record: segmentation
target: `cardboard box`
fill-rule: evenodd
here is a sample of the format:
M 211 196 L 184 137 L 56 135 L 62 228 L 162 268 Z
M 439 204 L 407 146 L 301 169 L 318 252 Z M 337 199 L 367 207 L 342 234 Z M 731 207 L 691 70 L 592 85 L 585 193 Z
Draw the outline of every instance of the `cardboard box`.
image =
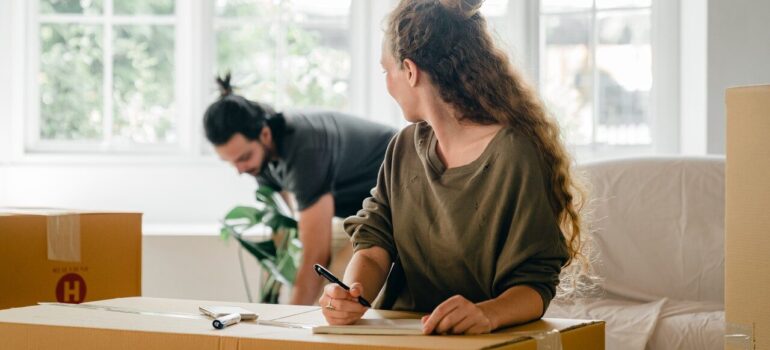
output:
M 47 209 L 0 209 L 0 309 L 32 305 L 42 301 L 73 303 L 141 295 L 141 213 L 79 213 L 70 211 Z
M 732 88 L 726 91 L 727 130 L 726 153 L 725 264 L 725 313 L 727 326 L 726 349 L 770 349 L 770 301 L 767 297 L 767 291 L 770 287 L 770 253 L 770 182 L 767 177 L 770 172 L 770 85 Z
M 297 349 L 492 349 L 537 349 L 537 342 L 520 332 L 545 331 L 558 328 L 564 350 L 577 349 L 604 349 L 604 323 L 600 321 L 547 319 L 485 335 L 471 336 L 381 336 L 312 334 L 311 330 L 261 325 L 255 322 L 242 322 L 219 331 L 214 329 L 211 320 L 199 314 L 198 307 L 206 305 L 237 306 L 256 312 L 261 320 L 280 320 L 286 322 L 320 325 L 325 323 L 319 307 L 238 303 L 146 298 L 123 298 L 90 303 L 86 304 L 119 308 L 123 312 L 103 310 L 83 309 L 84 305 L 66 306 L 42 305 L 0 311 L 0 338 L 3 346 L 17 350 L 36 349 L 82 350 L 95 349 L 144 349 L 153 350 L 198 349 L 202 350 Z M 369 310 L 364 318 L 417 318 L 418 314 L 377 310 Z M 143 313 L 125 312 L 129 310 L 141 310 Z

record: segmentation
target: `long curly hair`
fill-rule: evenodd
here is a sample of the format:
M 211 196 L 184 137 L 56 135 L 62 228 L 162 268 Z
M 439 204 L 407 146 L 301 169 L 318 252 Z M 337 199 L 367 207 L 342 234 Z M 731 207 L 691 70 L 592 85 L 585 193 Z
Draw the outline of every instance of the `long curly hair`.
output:
M 573 162 L 562 141 L 558 124 L 547 112 L 536 91 L 527 84 L 521 75 L 510 63 L 504 51 L 496 47 L 488 30 L 486 21 L 479 11 L 483 0 L 402 0 L 387 19 L 385 35 L 385 47 L 399 63 L 409 58 L 422 70 L 427 73 L 437 89 L 441 99 L 459 112 L 461 119 L 484 125 L 501 124 L 518 130 L 532 139 L 540 153 L 545 165 L 548 178 L 549 200 L 566 241 L 570 259 L 565 266 L 577 260 L 581 260 L 583 267 L 588 269 L 588 262 L 581 253 L 583 225 L 581 214 L 586 198 L 586 191 L 582 181 L 573 170 Z

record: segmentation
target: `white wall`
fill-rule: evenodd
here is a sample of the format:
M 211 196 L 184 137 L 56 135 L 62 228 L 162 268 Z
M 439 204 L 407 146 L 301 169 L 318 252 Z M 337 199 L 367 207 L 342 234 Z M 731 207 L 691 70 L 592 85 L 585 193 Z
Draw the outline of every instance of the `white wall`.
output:
M 680 19 L 680 95 L 680 131 L 679 135 L 680 143 L 680 153 L 692 155 L 702 155 L 707 153 L 707 71 L 708 11 L 708 4 L 702 0 L 681 0 Z
M 166 164 L 125 164 L 117 162 L 113 164 L 52 164 L 48 162 L 23 162 L 0 166 L 1 184 L 5 184 L 4 194 L 0 199 L 0 206 L 37 206 L 88 209 L 137 211 L 145 213 L 144 224 L 195 224 L 208 225 L 215 224 L 231 208 L 237 204 L 253 204 L 256 183 L 253 177 L 246 175 L 239 177 L 233 168 L 223 162 L 187 162 L 170 162 Z
M 707 114 L 708 136 L 708 153 L 725 154 L 725 123 L 724 92 L 726 88 L 738 85 L 761 84 L 770 84 L 770 0 L 710 0 L 708 10 L 707 89 L 708 109 Z
M 225 241 L 215 236 L 188 235 L 180 236 L 151 236 L 143 236 L 142 296 L 157 297 L 244 302 L 248 301 L 241 275 L 237 252 L 239 245 L 233 240 Z M 256 260 L 244 251 L 243 256 L 245 270 L 249 279 L 249 285 L 255 302 L 259 299 L 258 277 L 259 271 Z

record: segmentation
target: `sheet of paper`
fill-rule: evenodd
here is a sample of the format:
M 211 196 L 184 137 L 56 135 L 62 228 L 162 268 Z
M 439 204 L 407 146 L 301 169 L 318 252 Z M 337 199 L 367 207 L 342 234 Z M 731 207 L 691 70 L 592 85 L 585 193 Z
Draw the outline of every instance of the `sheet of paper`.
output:
M 336 326 L 328 325 L 320 326 L 316 326 L 312 328 L 314 334 L 349 334 L 372 335 L 422 335 L 422 324 L 420 319 L 361 319 L 355 325 Z

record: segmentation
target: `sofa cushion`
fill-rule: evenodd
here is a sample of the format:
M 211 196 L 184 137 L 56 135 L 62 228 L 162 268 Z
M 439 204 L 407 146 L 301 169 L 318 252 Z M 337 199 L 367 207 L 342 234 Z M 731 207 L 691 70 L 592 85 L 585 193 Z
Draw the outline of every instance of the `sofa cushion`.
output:
M 594 268 L 604 279 L 604 289 L 620 297 L 644 301 L 653 301 L 665 298 L 688 300 L 722 302 L 724 291 L 724 158 L 639 158 L 590 163 L 582 166 L 591 185 L 592 211 L 591 230 L 600 257 Z

